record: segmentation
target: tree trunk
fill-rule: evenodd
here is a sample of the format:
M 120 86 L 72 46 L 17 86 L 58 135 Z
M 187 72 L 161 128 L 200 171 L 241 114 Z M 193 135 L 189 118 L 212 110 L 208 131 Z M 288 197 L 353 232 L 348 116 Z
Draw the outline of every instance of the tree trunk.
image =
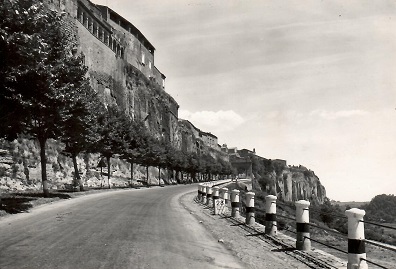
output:
M 49 193 L 47 176 L 46 171 L 46 164 L 47 162 L 46 155 L 45 151 L 46 139 L 39 139 L 40 149 L 41 167 L 41 173 L 42 179 L 43 191 L 44 197 L 49 197 Z
M 106 156 L 108 171 L 108 186 L 109 190 L 111 188 L 110 183 L 110 173 L 111 169 L 110 164 L 110 156 L 108 156 L 107 158 Z
M 134 171 L 133 166 L 133 162 L 132 161 L 130 162 L 131 166 L 131 175 L 130 182 L 130 186 L 132 186 Z
M 77 162 L 77 158 L 76 154 L 72 154 L 72 158 L 74 169 L 76 183 L 78 183 L 80 190 L 80 191 L 84 191 L 84 188 L 82 180 L 79 174 L 79 172 Z
M 101 176 L 100 174 L 101 180 L 100 179 L 101 184 L 101 189 L 103 186 L 103 167 L 102 166 L 100 167 L 101 171 Z
M 146 181 L 148 187 L 149 185 L 149 166 L 146 166 Z
M 161 167 L 160 166 L 158 167 L 159 171 L 159 187 L 161 184 Z

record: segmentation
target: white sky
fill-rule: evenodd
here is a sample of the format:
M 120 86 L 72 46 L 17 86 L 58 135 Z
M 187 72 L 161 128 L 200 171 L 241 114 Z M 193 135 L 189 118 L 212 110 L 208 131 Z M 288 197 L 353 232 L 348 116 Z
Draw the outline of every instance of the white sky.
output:
M 221 144 L 225 143 L 230 147 L 253 149 L 262 157 L 286 159 L 288 164 L 303 165 L 315 171 L 324 186 L 330 199 L 345 201 L 367 201 L 379 194 L 396 194 L 396 1 L 373 0 L 361 1 L 323 1 L 205 0 L 93 0 L 94 3 L 107 5 L 135 25 L 155 47 L 155 65 L 167 76 L 166 91 L 172 95 L 180 105 L 179 116 L 192 122 L 199 128 L 217 135 Z

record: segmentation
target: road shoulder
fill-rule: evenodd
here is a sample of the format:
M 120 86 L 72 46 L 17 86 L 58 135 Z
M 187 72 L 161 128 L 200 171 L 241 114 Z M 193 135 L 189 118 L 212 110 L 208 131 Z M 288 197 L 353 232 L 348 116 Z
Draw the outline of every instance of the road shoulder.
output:
M 344 263 L 335 257 L 317 250 L 306 253 L 304 253 L 288 248 L 265 236 L 255 236 L 258 232 L 263 231 L 263 226 L 257 224 L 253 228 L 242 224 L 242 219 L 234 219 L 229 217 L 229 214 L 221 215 L 214 215 L 212 210 L 194 200 L 196 196 L 196 192 L 192 192 L 182 196 L 180 199 L 181 204 L 195 217 L 197 221 L 213 234 L 213 236 L 237 257 L 243 263 L 249 268 L 257 269 L 262 268 L 280 269 L 289 268 L 303 269 L 310 268 L 340 268 L 344 266 Z M 289 239 L 283 235 L 279 234 L 280 241 L 286 241 Z

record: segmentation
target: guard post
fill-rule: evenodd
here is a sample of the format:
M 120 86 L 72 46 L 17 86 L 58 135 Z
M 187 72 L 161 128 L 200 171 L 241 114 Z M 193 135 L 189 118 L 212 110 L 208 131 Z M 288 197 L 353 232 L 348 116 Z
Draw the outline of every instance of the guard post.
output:
M 277 231 L 276 209 L 276 203 L 277 197 L 273 195 L 267 195 L 266 198 L 266 206 L 265 225 L 265 234 L 272 236 L 276 235 Z
M 351 208 L 353 209 L 346 210 L 345 213 L 348 218 L 348 258 L 347 269 L 367 269 L 368 267 L 366 260 L 365 262 L 366 257 L 364 228 L 363 218 L 365 214 L 365 211 L 357 208 Z
M 311 250 L 311 246 L 309 220 L 309 211 L 310 201 L 300 200 L 295 202 L 296 210 L 296 229 L 297 233 L 296 248 L 298 250 L 309 251 Z
M 238 218 L 240 217 L 240 204 L 239 195 L 240 191 L 236 189 L 235 189 L 231 191 L 231 207 L 232 205 L 231 217 Z
M 213 192 L 213 203 L 214 215 L 218 215 L 219 213 L 220 204 L 219 201 L 219 187 L 215 186 L 212 188 Z
M 245 220 L 247 225 L 254 225 L 255 223 L 255 212 L 254 201 L 255 193 L 253 192 L 247 192 L 246 195 L 246 220 Z
M 210 207 L 210 204 L 212 200 L 212 187 L 208 185 L 207 187 L 206 185 L 206 194 L 207 198 L 206 205 Z

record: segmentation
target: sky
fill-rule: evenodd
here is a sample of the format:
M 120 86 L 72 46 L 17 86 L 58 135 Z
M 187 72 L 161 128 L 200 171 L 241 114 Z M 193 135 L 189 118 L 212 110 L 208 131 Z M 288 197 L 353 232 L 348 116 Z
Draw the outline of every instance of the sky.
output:
M 376 0 L 342 1 L 252 0 L 92 0 L 97 4 L 107 5 L 136 26 L 156 48 L 154 65 L 166 76 L 166 91 L 173 96 L 180 106 L 179 117 L 190 120 L 195 126 L 218 137 L 219 145 L 256 150 L 257 155 L 271 159 L 285 159 L 291 165 L 303 165 L 314 171 L 324 186 L 330 199 L 341 201 L 369 201 L 377 194 L 396 194 L 396 1 Z

